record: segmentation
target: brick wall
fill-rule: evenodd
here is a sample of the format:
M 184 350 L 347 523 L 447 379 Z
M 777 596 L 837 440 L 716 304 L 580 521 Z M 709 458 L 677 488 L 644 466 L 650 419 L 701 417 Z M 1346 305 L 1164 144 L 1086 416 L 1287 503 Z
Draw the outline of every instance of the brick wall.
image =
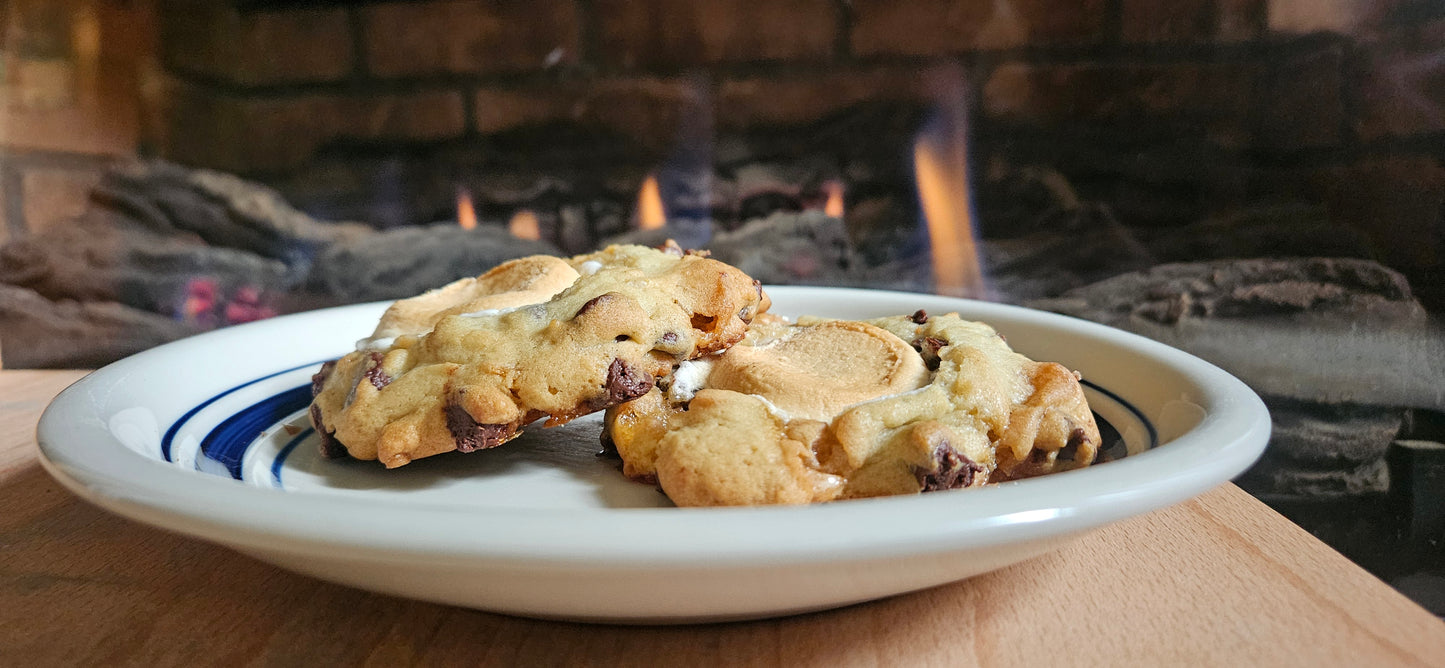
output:
M 860 102 L 887 99 L 926 102 L 938 91 L 925 73 L 947 61 L 974 107 L 976 139 L 999 150 L 1068 152 L 1064 164 L 1167 154 L 1160 190 L 1190 190 L 1197 197 L 1255 197 L 1281 193 L 1331 203 L 1332 212 L 1384 241 L 1390 260 L 1407 268 L 1439 267 L 1445 254 L 1445 180 L 1441 164 L 1445 133 L 1445 8 L 1417 0 L 781 0 L 442 0 L 316 3 L 161 0 L 160 55 L 167 74 L 164 112 L 152 139 L 156 151 L 185 162 L 262 176 L 295 172 L 324 147 L 340 144 L 427 149 L 550 122 L 569 122 L 614 132 L 645 147 L 666 147 L 684 117 L 706 104 L 720 129 L 808 122 Z M 1212 170 L 1189 164 L 1203 154 L 1222 167 Z M 1391 237 L 1403 235 L 1417 240 L 1400 249 Z M 1095 169 L 1101 179 L 1129 164 Z M 1233 164 L 1243 175 L 1220 177 Z
M 640 139 L 673 133 L 665 124 L 694 101 L 691 84 L 699 71 L 712 85 L 714 110 L 723 125 L 805 121 L 868 98 L 927 99 L 920 71 L 943 59 L 958 62 L 986 117 L 1037 124 L 1124 124 L 1156 120 L 1208 123 L 1221 145 L 1279 154 L 1318 149 L 1372 150 L 1372 143 L 1428 142 L 1445 129 L 1439 105 L 1445 78 L 1439 51 L 1445 42 L 1445 12 L 1420 2 L 1336 0 L 1002 0 L 996 3 L 959 0 L 715 0 L 707 3 L 664 0 L 436 0 L 401 2 L 262 3 L 261 9 L 237 9 L 231 0 L 161 0 L 161 55 L 172 88 L 159 150 L 191 162 L 251 173 L 294 169 L 328 141 L 434 143 L 565 118 L 607 127 Z
M 134 154 L 138 149 L 142 101 L 141 69 L 146 58 L 154 51 L 150 5 L 144 0 L 16 0 L 0 7 L 0 58 L 4 75 L 0 80 L 0 241 L 40 232 L 80 213 L 87 205 L 89 191 L 115 159 Z

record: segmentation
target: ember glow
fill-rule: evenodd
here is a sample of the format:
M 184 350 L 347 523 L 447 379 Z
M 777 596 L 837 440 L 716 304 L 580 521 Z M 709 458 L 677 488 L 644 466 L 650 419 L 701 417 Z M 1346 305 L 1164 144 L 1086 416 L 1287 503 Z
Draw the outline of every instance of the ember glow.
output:
M 641 229 L 655 229 L 663 227 L 666 222 L 666 216 L 657 179 L 654 175 L 649 175 L 644 181 L 638 195 L 637 215 L 638 225 Z
M 969 191 L 965 139 L 961 127 L 949 132 L 925 133 L 914 143 L 914 163 L 918 191 L 931 245 L 935 288 L 941 294 L 976 297 L 984 297 L 984 284 L 974 239 Z
M 514 237 L 521 239 L 536 240 L 541 239 L 539 217 L 529 209 L 520 209 L 513 215 L 508 224 L 509 233 Z
M 478 222 L 470 192 L 465 189 L 459 189 L 457 196 L 457 216 L 458 224 L 464 229 L 470 230 L 476 228 Z
M 824 187 L 827 197 L 824 208 L 825 215 L 837 218 L 842 218 L 845 212 L 844 201 L 844 189 L 842 184 L 837 181 L 829 181 Z

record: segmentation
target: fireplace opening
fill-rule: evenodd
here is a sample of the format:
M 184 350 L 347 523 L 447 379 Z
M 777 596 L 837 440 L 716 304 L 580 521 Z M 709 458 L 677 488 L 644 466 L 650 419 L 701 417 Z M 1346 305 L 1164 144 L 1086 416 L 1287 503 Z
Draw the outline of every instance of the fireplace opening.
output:
M 315 308 L 405 297 L 527 254 L 575 254 L 620 242 L 698 246 L 768 284 L 849 286 L 970 296 L 1062 313 L 1137 332 L 1201 356 L 1247 381 L 1270 405 L 1275 430 L 1267 455 L 1236 483 L 1407 593 L 1441 585 L 1444 570 L 1445 366 L 1445 11 L 1421 3 L 1199 2 L 1176 14 L 1143 2 L 1001 2 L 846 0 L 670 2 L 451 0 L 14 0 L 0 5 L 0 216 L 0 367 L 92 367 L 202 331 Z

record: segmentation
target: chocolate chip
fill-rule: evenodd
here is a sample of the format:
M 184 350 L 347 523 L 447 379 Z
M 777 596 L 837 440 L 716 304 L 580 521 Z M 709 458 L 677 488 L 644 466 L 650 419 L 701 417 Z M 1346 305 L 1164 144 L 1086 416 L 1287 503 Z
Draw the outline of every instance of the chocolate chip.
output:
M 587 313 L 597 306 L 603 305 L 617 297 L 616 293 L 609 292 L 593 298 L 586 302 L 578 311 L 574 316 L 574 318 L 580 317 Z
M 944 347 L 948 345 L 947 341 L 934 337 L 926 337 L 915 341 L 914 340 L 913 345 L 920 353 L 927 367 L 931 370 L 936 370 L 942 362 L 938 352 Z
M 333 459 L 346 456 L 348 453 L 345 447 L 334 437 L 334 431 L 327 430 L 324 425 L 320 408 L 314 402 L 310 407 L 310 417 L 313 425 L 319 437 L 319 452 L 324 457 Z
M 1076 459 L 1079 447 L 1087 441 L 1087 435 L 1085 430 L 1081 427 L 1077 427 L 1072 430 L 1065 446 L 1059 452 L 1059 459 L 1072 461 Z
M 745 322 L 751 322 L 751 308 L 745 306 L 739 311 L 738 315 L 739 319 Z
M 337 361 L 333 360 L 324 363 L 318 371 L 312 378 L 311 392 L 313 397 L 319 395 L 326 381 L 334 371 Z
M 664 343 L 673 343 L 677 341 L 678 335 L 674 332 L 665 332 L 661 337 L 661 341 Z
M 456 404 L 448 404 L 445 409 L 447 427 L 453 438 L 458 451 L 467 453 L 499 446 L 510 438 L 516 431 L 516 424 L 479 424 L 464 408 Z
M 924 309 L 919 309 L 909 317 L 916 324 L 924 324 L 928 321 L 929 317 L 927 313 Z
M 619 358 L 613 361 L 609 367 L 606 381 L 604 394 L 588 402 L 594 410 L 609 408 L 644 395 L 653 388 L 655 380 L 650 374 L 641 372 Z
M 763 296 L 763 291 L 761 285 L 761 281 L 757 279 L 753 279 L 753 286 L 757 295 L 759 300 L 761 300 Z
M 984 468 L 956 450 L 945 441 L 934 450 L 936 465 L 935 470 L 915 469 L 914 473 L 921 487 L 923 492 L 963 488 L 972 485 L 978 472 L 982 472 Z
M 365 371 L 364 376 L 377 390 L 381 390 L 392 382 L 392 379 L 382 367 L 382 363 L 384 356 L 381 352 L 375 352 L 370 354 L 371 366 Z

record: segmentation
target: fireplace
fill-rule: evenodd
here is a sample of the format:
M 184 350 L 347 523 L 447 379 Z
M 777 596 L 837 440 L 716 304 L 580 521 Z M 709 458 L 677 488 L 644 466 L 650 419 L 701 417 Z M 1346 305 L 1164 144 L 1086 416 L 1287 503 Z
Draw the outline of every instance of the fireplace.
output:
M 1056 311 L 1135 331 L 1207 358 L 1248 382 L 1270 405 L 1276 429 L 1268 455 L 1238 483 L 1408 593 L 1442 584 L 1445 501 L 1436 489 L 1445 466 L 1445 337 L 1439 325 L 1445 294 L 1445 11 L 1428 2 L 1275 0 L 1083 1 L 720 0 L 706 3 L 598 0 L 330 0 L 15 0 L 0 7 L 4 28 L 4 157 L 0 164 L 0 362 L 8 367 L 91 366 L 200 331 L 306 309 L 406 296 L 526 254 L 581 253 L 612 242 L 659 243 L 670 236 L 734 264 L 767 283 L 859 286 L 971 296 Z

